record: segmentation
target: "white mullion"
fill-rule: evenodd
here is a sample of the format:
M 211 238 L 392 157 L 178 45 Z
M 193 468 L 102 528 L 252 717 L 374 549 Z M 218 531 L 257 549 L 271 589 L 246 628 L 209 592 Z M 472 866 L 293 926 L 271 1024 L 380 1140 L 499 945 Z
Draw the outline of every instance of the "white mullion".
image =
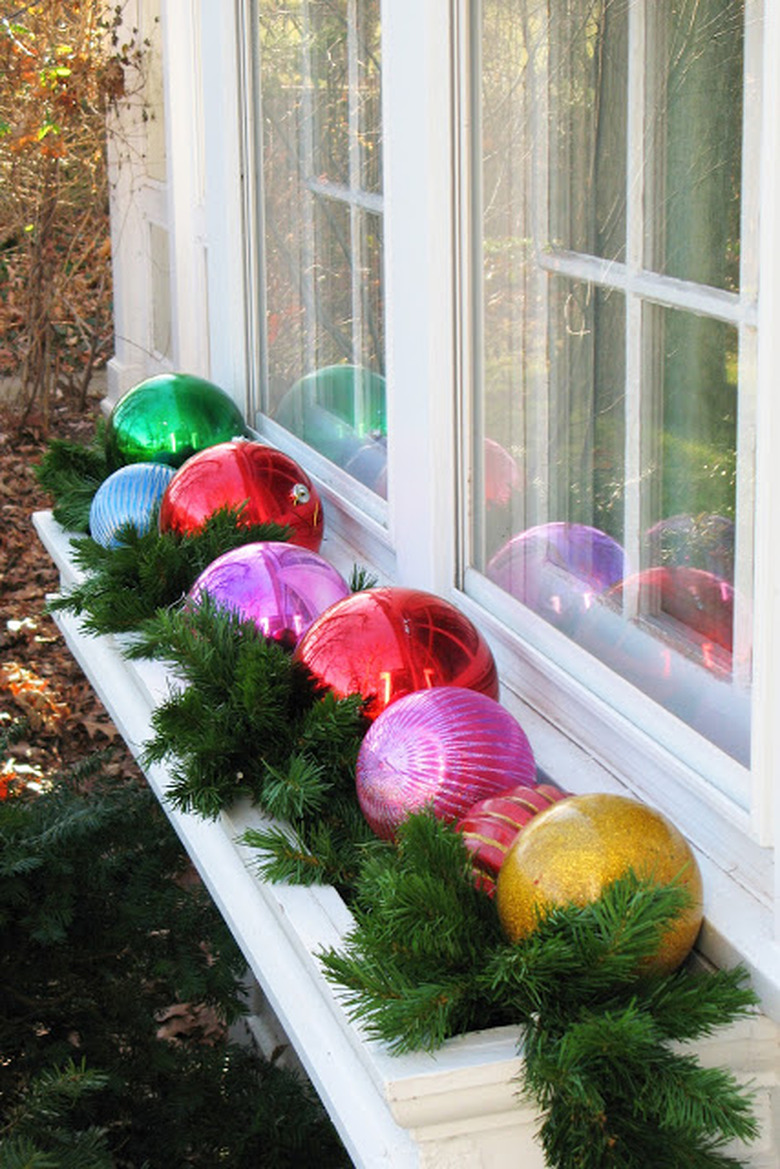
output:
M 661 306 L 699 314 L 736 326 L 742 325 L 755 326 L 757 322 L 756 301 L 725 290 L 703 285 L 594 256 L 562 250 L 540 253 L 538 260 L 540 267 L 547 271 L 608 288 L 632 293 Z
M 628 564 L 635 569 L 639 568 L 640 546 L 643 514 L 642 493 L 642 470 L 646 412 L 643 403 L 643 347 L 644 327 L 642 301 L 632 286 L 632 277 L 642 269 L 645 232 L 645 208 L 644 195 L 646 116 L 646 13 L 644 0 L 635 0 L 629 5 L 626 170 L 626 260 L 627 278 L 625 290 L 625 482 L 623 542 Z M 638 609 L 638 591 L 627 586 L 624 590 L 625 619 L 636 617 Z
M 735 605 L 733 654 L 735 683 L 746 686 L 750 683 L 754 578 L 755 455 L 756 445 L 756 390 L 757 338 L 755 329 L 742 326 L 739 333 L 736 514 L 735 551 Z M 748 306 L 755 307 L 758 287 L 758 225 L 761 113 L 761 92 L 759 82 L 761 73 L 762 29 L 759 0 L 747 0 L 745 9 L 743 136 L 740 241 L 740 299 Z
M 742 326 L 739 332 L 736 513 L 735 552 L 735 606 L 733 654 L 735 683 L 745 686 L 750 683 L 753 624 L 755 487 L 757 338 L 755 329 Z M 758 288 L 758 224 L 761 116 L 761 91 L 759 81 L 761 74 L 762 30 L 759 0 L 747 0 L 745 9 L 743 135 L 740 240 L 740 299 L 747 306 L 755 308 Z
M 524 398 L 529 405 L 524 422 L 527 479 L 537 484 L 537 490 L 531 493 L 532 513 L 526 501 L 524 521 L 526 527 L 546 522 L 550 517 L 550 414 L 552 406 L 550 399 L 549 324 L 549 280 L 541 261 L 549 245 L 549 198 L 550 176 L 549 147 L 549 69 L 553 15 L 549 8 L 545 29 L 546 44 L 543 52 L 534 53 L 533 37 L 525 20 L 524 37 L 528 52 L 529 90 L 525 97 L 533 118 L 532 145 L 525 165 L 531 210 L 531 233 L 534 249 L 534 264 L 528 283 L 527 304 L 536 306 L 536 317 L 525 317 L 524 349 L 529 391 Z M 544 485 L 544 498 L 539 495 L 539 484 Z
M 774 836 L 772 818 L 773 783 L 772 752 L 767 750 L 767 727 L 774 727 L 775 713 L 770 704 L 766 673 L 761 658 L 770 635 L 765 635 L 765 599 L 760 595 L 756 535 L 761 529 L 762 511 L 757 504 L 756 477 L 758 458 L 757 414 L 758 404 L 758 337 L 755 329 L 741 328 L 739 338 L 735 557 L 735 599 L 733 660 L 735 684 L 745 686 L 751 685 L 751 764 L 752 768 L 751 803 L 752 824 L 759 843 L 770 846 Z M 759 281 L 759 217 L 762 146 L 762 53 L 765 47 L 761 0 L 746 0 L 744 34 L 744 79 L 742 173 L 740 241 L 740 296 L 747 305 L 756 306 Z M 754 682 L 752 676 L 755 665 L 759 668 Z M 762 480 L 765 493 L 770 484 Z
M 348 204 L 375 214 L 382 214 L 384 203 L 382 195 L 315 177 L 308 177 L 303 181 L 306 188 L 314 194 L 325 197 L 344 204 Z
M 302 210 L 302 256 L 301 289 L 308 320 L 304 333 L 305 360 L 303 372 L 313 371 L 316 365 L 317 316 L 314 268 L 316 247 L 313 199 L 304 199 Z M 313 84 L 310 60 L 310 33 L 308 0 L 304 0 L 302 7 L 301 69 L 302 91 L 301 103 L 302 107 L 300 145 L 304 181 L 314 174 L 314 111 L 312 97 Z
M 359 134 L 359 82 L 357 20 L 357 0 L 347 0 L 348 131 L 348 169 L 350 193 L 362 188 L 360 141 Z M 363 366 L 363 308 L 362 297 L 363 235 L 361 213 L 352 199 L 349 206 L 351 282 L 351 313 L 352 357 L 354 365 Z M 358 433 L 362 433 L 365 410 L 364 395 L 360 383 L 353 386 L 353 400 L 354 423 Z
M 484 293 L 484 195 L 482 117 L 482 0 L 461 0 L 454 8 L 456 19 L 454 52 L 455 76 L 465 79 L 466 94 L 460 85 L 455 92 L 459 122 L 455 143 L 458 149 L 456 219 L 460 244 L 455 276 L 459 284 L 456 301 L 462 311 L 455 314 L 455 324 L 459 331 L 456 353 L 459 360 L 455 383 L 461 386 L 459 417 L 455 420 L 459 431 L 459 472 L 457 484 L 461 515 L 457 533 L 461 542 L 455 568 L 461 581 L 466 568 L 476 564 L 482 568 L 486 562 L 486 544 L 483 508 L 484 492 L 484 402 L 485 398 Z

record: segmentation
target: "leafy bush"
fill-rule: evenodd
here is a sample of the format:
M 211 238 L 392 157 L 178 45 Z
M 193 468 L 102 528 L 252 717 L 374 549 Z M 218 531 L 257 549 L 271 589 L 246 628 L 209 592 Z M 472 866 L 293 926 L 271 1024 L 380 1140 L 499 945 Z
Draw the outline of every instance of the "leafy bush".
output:
M 189 863 L 156 800 L 143 784 L 106 778 L 99 755 L 43 792 L 27 791 L 0 801 L 0 1110 L 0 1166 L 115 1166 L 119 1167 L 230 1166 L 349 1165 L 348 1161 L 314 1094 L 295 1077 L 225 1039 L 225 1025 L 242 1014 L 243 959 Z M 185 1035 L 168 1039 L 161 1023 L 174 1004 L 197 1004 Z

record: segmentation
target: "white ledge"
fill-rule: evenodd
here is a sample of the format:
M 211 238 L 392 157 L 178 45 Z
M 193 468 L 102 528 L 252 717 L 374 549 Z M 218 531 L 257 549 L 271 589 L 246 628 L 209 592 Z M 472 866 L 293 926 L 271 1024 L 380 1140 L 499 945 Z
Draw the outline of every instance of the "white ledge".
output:
M 310 888 L 264 883 L 253 872 L 254 851 L 237 842 L 243 831 L 265 819 L 256 807 L 241 803 L 212 822 L 177 810 L 165 799 L 170 776 L 164 765 L 146 768 L 146 776 L 243 953 L 276 1020 L 318 1092 L 356 1166 L 433 1169 L 502 1169 L 512 1163 L 527 1169 L 544 1169 L 545 1159 L 534 1135 L 538 1123 L 533 1109 L 518 1100 L 516 1079 L 521 1068 L 516 1029 L 507 1027 L 461 1036 L 447 1042 L 434 1056 L 423 1053 L 394 1056 L 349 1021 L 336 989 L 324 978 L 318 955 L 325 948 L 340 945 L 352 921 L 349 910 L 332 887 Z M 84 635 L 77 618 L 60 611 L 55 617 L 69 647 L 136 757 L 149 736 L 151 711 L 168 690 L 171 680 L 160 663 L 130 662 L 122 656 L 120 637 Z M 778 1030 L 768 1019 L 760 1016 L 735 1025 L 697 1049 L 708 1062 L 723 1063 L 754 1081 L 762 1135 L 746 1160 L 744 1148 L 734 1150 L 753 1169 L 771 1169 L 777 1162 L 773 1103 L 778 1091 Z M 46 511 L 34 515 L 35 529 L 58 568 L 64 589 L 78 578 L 72 562 L 71 538 Z

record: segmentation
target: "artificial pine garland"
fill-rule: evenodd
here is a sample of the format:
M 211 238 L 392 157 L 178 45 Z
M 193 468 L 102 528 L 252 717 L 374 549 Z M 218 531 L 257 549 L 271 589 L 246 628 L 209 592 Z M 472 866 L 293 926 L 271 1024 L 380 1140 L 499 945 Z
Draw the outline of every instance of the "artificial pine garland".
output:
M 109 473 L 105 449 L 105 424 L 101 418 L 97 424 L 95 433 L 90 443 L 86 445 L 55 439 L 50 442 L 40 462 L 35 468 L 36 477 L 43 488 L 55 497 L 53 516 L 67 530 L 75 532 L 88 532 L 91 501 L 97 489 Z
M 255 624 L 219 607 L 207 596 L 183 609 L 159 612 L 155 618 L 144 623 L 134 644 L 125 651 L 132 658 L 153 656 L 171 662 L 181 683 L 152 714 L 153 735 L 143 752 L 145 765 L 170 759 L 172 779 L 167 795 L 173 805 L 211 819 L 241 796 L 247 796 L 286 826 L 254 831 L 246 842 L 264 850 L 262 873 L 271 880 L 289 879 L 301 883 L 331 883 L 342 889 L 352 884 L 362 852 L 380 846 L 361 814 L 353 794 L 356 757 L 367 726 L 358 694 L 341 700 L 319 689 L 309 671 L 277 643 L 264 637 Z
M 709 1169 L 740 1164 L 721 1150 L 732 1139 L 750 1140 L 758 1134 L 748 1095 L 727 1071 L 702 1067 L 693 1055 L 680 1053 L 671 1043 L 694 1040 L 753 1010 L 756 1000 L 741 970 L 702 974 L 686 968 L 667 976 L 646 975 L 663 934 L 687 903 L 688 892 L 680 886 L 659 886 L 629 874 L 607 887 L 595 904 L 554 909 L 527 940 L 511 945 L 501 935 L 491 900 L 474 889 L 469 854 L 458 832 L 429 813 L 412 814 L 400 828 L 397 848 L 372 857 L 362 871 L 353 902 L 356 924 L 342 952 L 330 950 L 321 957 L 328 978 L 346 989 L 353 1017 L 397 1052 L 437 1046 L 459 1032 L 510 1022 L 520 1025 L 523 1060 L 521 1091 L 538 1106 L 542 1120 L 539 1134 L 550 1169 Z
M 233 548 L 257 541 L 288 539 L 289 528 L 273 523 L 254 524 L 241 522 L 242 506 L 235 508 L 225 507 L 214 512 L 199 531 L 191 533 L 158 533 L 155 522 L 147 533 L 139 534 L 132 523 L 124 525 L 117 532 L 118 546 L 105 548 L 88 537 L 71 541 L 74 562 L 85 574 L 83 581 L 49 603 L 52 610 L 65 610 L 84 617 L 82 624 L 87 633 L 97 634 L 135 631 L 145 620 L 153 618 L 157 611 L 181 602 L 200 573 L 219 555 Z
M 754 1009 L 756 1000 L 741 970 L 698 975 L 687 967 L 665 978 L 643 976 L 667 926 L 687 903 L 684 889 L 642 883 L 630 875 L 611 886 L 591 906 L 557 909 L 521 944 L 505 942 L 493 901 L 474 887 L 469 855 L 458 832 L 427 814 L 409 816 L 394 847 L 373 837 L 354 798 L 354 764 L 366 726 L 358 695 L 340 701 L 319 689 L 282 647 L 266 641 L 253 624 L 216 607 L 208 600 L 174 609 L 202 568 L 230 546 L 265 536 L 237 526 L 235 513 L 218 517 L 196 553 L 189 539 L 125 532 L 119 549 L 105 550 L 83 540 L 74 548 L 88 579 L 56 604 L 85 614 L 89 632 L 136 631 L 127 655 L 168 660 L 180 685 L 156 711 L 144 762 L 170 760 L 174 779 L 168 797 L 178 806 L 210 818 L 241 796 L 248 796 L 279 822 L 242 838 L 258 850 L 257 872 L 266 880 L 333 883 L 353 908 L 357 924 L 342 950 L 321 956 L 327 976 L 345 989 L 353 1015 L 394 1050 L 434 1049 L 451 1035 L 510 1022 L 520 1026 L 523 1055 L 522 1091 L 537 1103 L 542 1117 L 540 1136 L 550 1169 L 714 1169 L 741 1164 L 721 1151 L 730 1138 L 749 1140 L 757 1134 L 748 1095 L 725 1070 L 705 1068 L 670 1045 L 697 1039 Z M 354 577 L 353 588 L 370 584 Z

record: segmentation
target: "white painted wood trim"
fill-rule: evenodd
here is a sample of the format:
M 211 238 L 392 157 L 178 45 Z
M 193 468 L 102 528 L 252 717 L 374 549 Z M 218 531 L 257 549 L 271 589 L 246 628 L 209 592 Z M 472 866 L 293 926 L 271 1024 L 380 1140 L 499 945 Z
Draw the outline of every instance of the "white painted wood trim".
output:
M 532 1108 L 518 1102 L 516 1077 L 520 1069 L 516 1029 L 506 1026 L 449 1040 L 435 1056 L 422 1053 L 394 1056 L 348 1020 L 336 990 L 323 976 L 316 954 L 325 947 L 338 946 L 351 926 L 351 914 L 333 889 L 266 884 L 252 870 L 253 851 L 237 843 L 240 833 L 266 819 L 255 807 L 242 803 L 212 822 L 173 809 L 164 796 L 170 779 L 166 766 L 153 766 L 145 774 L 244 955 L 275 1018 L 270 1033 L 287 1037 L 333 1119 L 355 1165 L 369 1169 L 502 1169 L 509 1164 L 522 1164 L 524 1169 L 544 1169 L 544 1158 L 534 1136 L 537 1121 Z M 121 638 L 85 636 L 75 617 L 61 612 L 56 619 L 65 639 L 132 751 L 137 755 L 149 734 L 151 710 L 169 690 L 170 678 L 161 663 L 129 662 L 121 654 Z M 766 1016 L 755 1016 L 698 1045 L 703 1061 L 724 1065 L 754 1083 L 763 1136 L 743 1163 L 753 1169 L 776 1169 L 777 1098 L 780 1093 L 780 1029 Z M 68 588 L 80 576 L 72 563 L 71 537 L 46 511 L 33 516 L 38 535 L 60 571 L 62 587 Z M 594 764 L 583 754 L 580 763 L 582 786 L 593 790 Z M 705 868 L 705 886 L 712 874 Z

